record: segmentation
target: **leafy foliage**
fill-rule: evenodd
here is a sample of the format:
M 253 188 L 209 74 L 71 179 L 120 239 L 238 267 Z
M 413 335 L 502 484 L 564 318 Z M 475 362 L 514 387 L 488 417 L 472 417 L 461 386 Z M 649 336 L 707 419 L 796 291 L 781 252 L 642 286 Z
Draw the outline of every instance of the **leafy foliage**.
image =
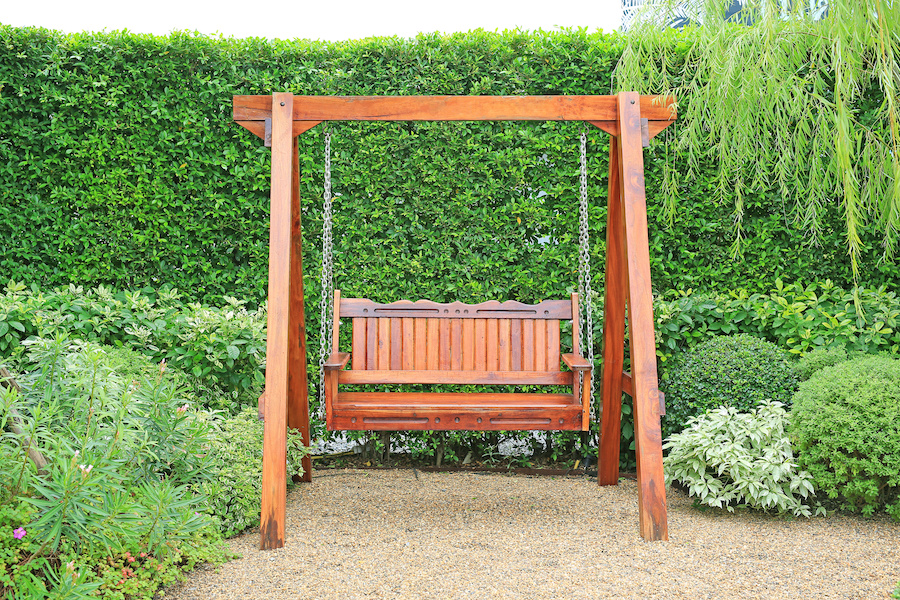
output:
M 215 436 L 210 447 L 211 464 L 207 469 L 208 477 L 193 484 L 193 489 L 205 498 L 210 513 L 218 517 L 222 534 L 229 537 L 259 524 L 260 508 L 263 423 L 257 419 L 256 409 L 248 408 L 237 414 L 217 423 Z M 301 476 L 303 472 L 301 460 L 309 451 L 302 444 L 299 433 L 291 430 L 287 439 L 287 471 L 288 481 L 294 475 Z
M 796 440 L 800 464 L 810 472 L 817 488 L 844 509 L 869 515 L 885 509 L 896 520 L 900 520 L 900 360 L 883 355 L 853 359 L 819 371 L 800 385 L 793 401 L 791 434 Z
M 716 336 L 684 352 L 674 367 L 669 371 L 665 386 L 667 408 L 662 428 L 668 433 L 681 431 L 690 418 L 721 406 L 733 407 L 742 412 L 750 411 L 764 401 L 789 402 L 796 388 L 796 380 L 786 353 L 770 342 L 745 334 L 730 336 Z
M 668 0 L 647 6 L 647 13 L 630 27 L 615 80 L 620 87 L 649 93 L 672 92 L 681 100 L 679 111 L 684 121 L 673 143 L 673 154 L 683 158 L 684 170 L 669 169 L 666 180 L 671 212 L 679 189 L 707 182 L 700 178 L 711 154 L 718 164 L 712 188 L 716 200 L 729 202 L 734 215 L 737 247 L 741 239 L 746 197 L 777 190 L 768 202 L 771 212 L 788 211 L 792 220 L 817 235 L 829 225 L 822 208 L 839 203 L 855 276 L 862 272 L 860 261 L 867 248 L 861 230 L 873 225 L 882 235 L 885 256 L 894 254 L 900 220 L 900 98 L 897 74 L 900 70 L 900 6 L 886 1 L 831 0 L 825 13 L 815 20 L 806 3 L 787 3 L 770 0 L 746 0 L 738 16 L 724 18 L 731 1 L 705 0 L 693 4 L 698 12 L 690 17 L 703 25 L 684 34 L 659 27 L 684 3 Z
M 814 374 L 823 369 L 848 360 L 849 357 L 846 351 L 840 347 L 832 348 L 816 348 L 801 358 L 794 366 L 794 372 L 799 381 L 806 381 Z
M 109 362 L 103 346 L 60 336 L 54 339 L 36 338 L 28 341 L 29 350 L 22 362 L 29 370 L 16 378 L 23 390 L 0 388 L 0 430 L 15 416 L 22 433 L 9 431 L 0 438 L 0 500 L 11 508 L 0 513 L 15 532 L 14 541 L 0 540 L 0 585 L 24 597 L 151 597 L 162 583 L 170 582 L 200 561 L 220 562 L 230 556 L 213 519 L 205 514 L 206 500 L 189 488 L 209 476 L 213 432 L 209 416 L 198 412 L 164 368 L 157 367 L 153 377 L 124 378 L 115 373 L 112 364 L 133 375 L 144 370 L 146 359 L 121 348 Z M 28 445 L 39 450 L 48 462 L 41 472 L 25 453 Z
M 184 302 L 177 290 L 170 288 L 117 292 L 103 286 L 85 291 L 83 287 L 73 285 L 44 293 L 11 280 L 0 298 L 0 356 L 19 360 L 24 352 L 23 342 L 31 336 L 55 336 L 59 334 L 116 347 L 136 350 L 157 364 L 163 360 L 188 376 L 178 375 L 177 383 L 189 386 L 193 394 L 210 407 L 235 412 L 243 405 L 255 404 L 262 386 L 265 349 L 266 309 L 248 310 L 242 302 L 229 297 L 222 308 Z M 139 367 L 128 367 L 120 374 L 139 377 L 147 375 L 147 363 Z
M 810 517 L 812 508 L 803 501 L 814 493 L 811 477 L 806 471 L 798 470 L 789 438 L 785 431 L 790 420 L 781 403 L 766 401 L 748 413 L 731 406 L 724 406 L 691 418 L 687 429 L 668 438 L 664 446 L 669 451 L 664 462 L 667 483 L 677 481 L 686 487 L 698 504 L 734 511 L 737 506 Z

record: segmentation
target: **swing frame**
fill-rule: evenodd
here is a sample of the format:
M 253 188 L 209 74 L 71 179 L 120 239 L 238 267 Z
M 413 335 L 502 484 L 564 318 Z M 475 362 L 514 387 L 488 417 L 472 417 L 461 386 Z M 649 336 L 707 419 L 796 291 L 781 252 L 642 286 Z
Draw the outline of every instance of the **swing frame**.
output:
M 622 392 L 633 396 L 640 528 L 644 540 L 668 540 L 666 495 L 662 459 L 660 418 L 664 413 L 663 396 L 658 389 L 643 159 L 643 147 L 676 119 L 674 97 L 642 96 L 630 91 L 608 96 L 297 96 L 287 91 L 268 95 L 233 96 L 233 120 L 264 140 L 265 146 L 272 147 L 267 342 L 260 538 L 261 550 L 284 547 L 286 490 L 286 427 L 299 429 L 304 444 L 310 444 L 305 317 L 302 272 L 298 136 L 324 121 L 461 121 L 528 120 L 584 121 L 610 134 L 607 241 L 603 342 L 601 431 L 598 454 L 598 485 L 618 484 Z M 630 327 L 631 372 L 623 372 L 626 305 Z M 303 459 L 304 474 L 299 481 L 312 481 L 311 457 Z

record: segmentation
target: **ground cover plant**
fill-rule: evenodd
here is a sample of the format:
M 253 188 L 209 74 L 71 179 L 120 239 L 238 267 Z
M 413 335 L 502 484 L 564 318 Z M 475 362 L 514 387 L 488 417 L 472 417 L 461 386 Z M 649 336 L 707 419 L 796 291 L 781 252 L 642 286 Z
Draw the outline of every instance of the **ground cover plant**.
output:
M 852 359 L 818 371 L 801 384 L 793 400 L 791 435 L 796 441 L 800 465 L 809 471 L 819 493 L 831 499 L 839 508 L 869 516 L 883 511 L 900 521 L 900 390 L 900 360 L 887 356 L 870 356 Z
M 723 406 L 690 418 L 686 429 L 669 437 L 663 447 L 669 451 L 664 462 L 667 483 L 677 482 L 685 487 L 698 505 L 727 509 L 732 512 L 739 507 L 743 507 L 809 517 L 813 512 L 808 502 L 815 493 L 810 473 L 799 468 L 788 435 L 789 415 L 780 402 L 766 401 L 747 412 L 732 406 Z
M 221 537 L 255 524 L 251 516 L 237 522 L 226 509 L 235 506 L 255 508 L 258 523 L 259 493 L 246 471 L 227 469 L 215 453 L 240 442 L 244 456 L 261 461 L 262 431 L 236 436 L 230 421 L 210 413 L 181 383 L 186 377 L 133 351 L 60 336 L 52 338 L 30 338 L 19 361 L 22 371 L 0 389 L 0 497 L 0 590 L 11 598 L 68 597 L 151 598 L 161 585 L 171 584 L 200 562 L 222 562 L 231 556 Z M 234 485 L 216 485 L 217 498 L 204 495 L 201 488 L 222 477 L 227 470 Z M 292 435 L 291 461 L 298 466 L 303 450 Z

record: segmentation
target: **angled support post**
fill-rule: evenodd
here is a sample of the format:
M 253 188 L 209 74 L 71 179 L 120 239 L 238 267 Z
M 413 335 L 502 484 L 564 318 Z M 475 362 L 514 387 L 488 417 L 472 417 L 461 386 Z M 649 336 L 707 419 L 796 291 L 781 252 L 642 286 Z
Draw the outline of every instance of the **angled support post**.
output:
M 633 92 L 618 93 L 618 121 L 619 125 L 618 148 L 622 205 L 624 214 L 625 256 L 627 263 L 627 298 L 630 347 L 632 396 L 634 404 L 635 441 L 637 464 L 640 527 L 641 535 L 646 540 L 668 540 L 666 494 L 663 469 L 660 422 L 660 408 L 650 273 L 649 248 L 639 96 Z M 614 380 L 616 375 L 610 372 L 609 377 Z M 625 379 L 620 375 L 620 385 Z
M 289 350 L 289 329 L 291 262 L 292 147 L 292 124 L 293 96 L 289 93 L 274 93 L 272 97 L 271 113 L 272 119 L 270 246 L 269 263 L 265 417 L 263 451 L 260 539 L 260 549 L 280 548 L 284 546 L 286 489 L 286 450 Z

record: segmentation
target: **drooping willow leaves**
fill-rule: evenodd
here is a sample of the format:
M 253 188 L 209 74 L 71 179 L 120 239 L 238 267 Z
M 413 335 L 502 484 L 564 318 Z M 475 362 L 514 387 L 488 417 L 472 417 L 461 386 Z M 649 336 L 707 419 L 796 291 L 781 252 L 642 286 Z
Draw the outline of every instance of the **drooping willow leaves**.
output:
M 893 257 L 897 248 L 900 219 L 900 4 L 891 0 L 831 0 L 824 15 L 810 12 L 806 3 L 765 0 L 745 0 L 742 11 L 726 18 L 726 1 L 708 0 L 693 3 L 697 31 L 689 34 L 665 26 L 686 6 L 669 0 L 649 7 L 630 24 L 616 75 L 618 89 L 637 89 L 643 93 L 671 92 L 679 99 L 680 116 L 676 132 L 667 138 L 684 167 L 675 173 L 669 161 L 666 186 L 668 211 L 675 211 L 679 186 L 690 185 L 700 164 L 712 156 L 718 163 L 716 199 L 733 198 L 736 254 L 740 249 L 744 192 L 774 188 L 791 208 L 792 216 L 815 238 L 821 230 L 823 206 L 838 201 L 843 209 L 847 246 L 856 278 L 863 244 L 860 231 L 868 227 L 880 232 L 885 259 Z

